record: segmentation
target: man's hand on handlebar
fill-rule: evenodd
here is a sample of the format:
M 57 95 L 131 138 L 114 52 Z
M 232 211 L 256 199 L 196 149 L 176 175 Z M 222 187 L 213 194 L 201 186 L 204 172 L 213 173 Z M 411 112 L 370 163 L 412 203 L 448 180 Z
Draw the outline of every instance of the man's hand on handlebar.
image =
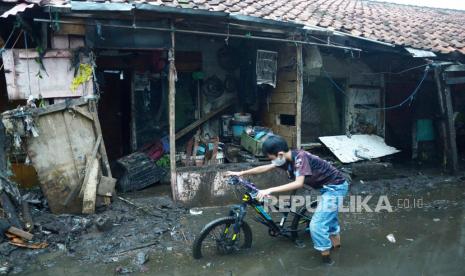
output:
M 259 190 L 258 195 L 257 193 L 256 199 L 261 202 L 262 201 L 267 198 L 270 197 L 271 193 L 272 193 L 271 189 L 265 189 L 263 190 Z
M 226 178 L 228 176 L 241 176 L 244 174 L 241 172 L 227 171 L 225 174 Z

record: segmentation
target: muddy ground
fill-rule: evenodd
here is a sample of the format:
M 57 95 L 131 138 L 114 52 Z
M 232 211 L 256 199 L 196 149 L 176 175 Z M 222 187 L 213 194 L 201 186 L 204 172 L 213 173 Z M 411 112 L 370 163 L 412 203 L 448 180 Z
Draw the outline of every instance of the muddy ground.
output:
M 137 208 L 120 200 L 115 201 L 109 208 L 91 216 L 56 216 L 49 213 L 38 204 L 32 209 L 36 225 L 35 240 L 49 242 L 49 248 L 39 250 L 21 249 L 5 243 L 0 244 L 0 266 L 11 274 L 24 275 L 107 275 L 131 273 L 153 275 L 298 275 L 335 275 L 359 275 L 363 273 L 381 275 L 465 275 L 465 267 L 462 262 L 465 257 L 465 175 L 449 176 L 433 170 L 423 171 L 405 169 L 397 172 L 393 179 L 367 180 L 354 177 L 350 195 L 387 195 L 394 209 L 393 213 L 341 213 L 343 248 L 333 253 L 334 266 L 323 266 L 308 237 L 303 237 L 304 247 L 298 246 L 283 238 L 268 237 L 266 229 L 252 220 L 251 211 L 247 220 L 252 227 L 254 236 L 253 246 L 250 250 L 238 254 L 209 259 L 193 260 L 191 256 L 191 244 L 195 236 L 208 221 L 227 214 L 227 207 L 203 208 L 202 215 L 193 215 L 186 209 L 171 202 L 168 196 L 166 187 L 157 187 L 140 192 L 122 195 L 142 208 Z M 389 233 L 394 235 L 396 243 L 389 242 L 386 237 Z M 421 199 L 421 206 L 413 205 Z M 373 208 L 376 200 L 369 203 Z M 161 189 L 164 195 L 159 197 Z

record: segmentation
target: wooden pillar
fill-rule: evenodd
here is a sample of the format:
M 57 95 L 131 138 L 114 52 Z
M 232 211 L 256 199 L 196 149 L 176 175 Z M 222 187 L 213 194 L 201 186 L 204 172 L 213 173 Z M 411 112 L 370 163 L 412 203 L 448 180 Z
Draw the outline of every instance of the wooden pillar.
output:
M 443 150 L 443 165 L 444 169 L 450 169 L 452 173 L 456 173 L 458 169 L 458 161 L 456 143 L 456 138 L 454 121 L 453 117 L 452 102 L 450 92 L 450 88 L 444 84 L 443 74 L 443 70 L 440 66 L 436 66 L 434 70 L 435 74 L 435 78 L 437 86 L 437 91 L 439 108 L 440 112 L 440 126 L 439 124 L 440 132 L 440 137 Z
M 451 85 L 445 85 L 444 94 L 444 104 L 446 111 L 446 125 L 448 133 L 448 141 L 450 149 L 450 168 L 453 174 L 458 173 L 458 159 L 456 139 L 456 133 L 454 120 L 454 116 L 450 86 Z
M 175 96 L 176 90 L 175 85 L 176 79 L 175 56 L 175 40 L 174 25 L 175 24 L 171 23 L 171 30 L 172 28 L 171 37 L 171 47 L 168 54 L 169 62 L 169 134 L 170 156 L 170 166 L 171 182 L 172 196 L 174 201 L 176 201 L 177 192 L 176 179 L 176 149 L 175 145 L 176 141 L 175 134 Z
M 301 148 L 301 133 L 302 113 L 302 109 L 303 87 L 303 55 L 302 44 L 298 44 L 296 47 L 297 72 L 296 85 L 296 148 L 299 149 Z

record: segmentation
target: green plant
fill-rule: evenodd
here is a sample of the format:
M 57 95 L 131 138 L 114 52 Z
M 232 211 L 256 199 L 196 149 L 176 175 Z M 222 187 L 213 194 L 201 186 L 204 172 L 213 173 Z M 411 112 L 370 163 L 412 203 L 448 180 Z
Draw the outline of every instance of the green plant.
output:
M 163 168 L 169 168 L 170 166 L 170 160 L 169 155 L 164 155 L 164 156 L 157 161 L 156 160 L 156 165 Z

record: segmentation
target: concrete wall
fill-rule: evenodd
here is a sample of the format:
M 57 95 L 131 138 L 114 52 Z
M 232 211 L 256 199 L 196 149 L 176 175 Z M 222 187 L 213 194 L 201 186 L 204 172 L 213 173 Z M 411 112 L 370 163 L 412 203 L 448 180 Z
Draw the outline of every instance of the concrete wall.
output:
M 186 167 L 177 169 L 177 200 L 189 207 L 202 206 L 214 206 L 231 204 L 236 203 L 240 203 L 243 195 L 235 188 L 228 185 L 224 177 L 224 173 L 229 170 L 234 171 L 247 170 L 259 164 L 237 163 L 238 164 L 225 164 L 200 167 Z M 274 186 L 288 183 L 287 173 L 283 170 L 279 169 L 274 170 L 264 174 L 247 177 L 251 181 L 256 184 L 259 189 L 262 189 Z

